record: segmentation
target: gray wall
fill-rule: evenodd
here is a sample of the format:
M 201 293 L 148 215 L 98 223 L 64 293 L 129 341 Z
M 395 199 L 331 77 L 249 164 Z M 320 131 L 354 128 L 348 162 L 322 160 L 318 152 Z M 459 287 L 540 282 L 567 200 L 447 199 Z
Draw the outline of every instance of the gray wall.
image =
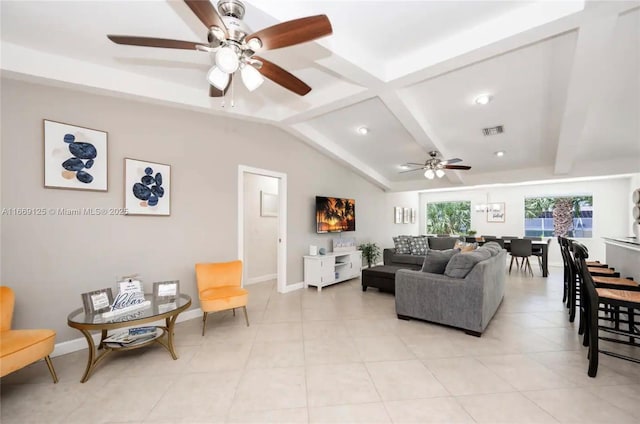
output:
M 80 293 L 114 285 L 117 277 L 138 272 L 148 291 L 153 281 L 180 279 L 182 290 L 194 298 L 194 307 L 198 306 L 193 268 L 196 262 L 233 260 L 237 254 L 237 173 L 239 164 L 287 173 L 288 179 L 288 285 L 303 280 L 303 255 L 308 253 L 308 244 L 330 247 L 332 235 L 315 235 L 314 200 L 317 195 L 355 198 L 357 211 L 357 232 L 349 234 L 361 241 L 383 241 L 394 232 L 391 222 L 392 212 L 386 211 L 386 195 L 380 189 L 288 134 L 274 127 L 189 111 L 71 90 L 40 85 L 2 78 L 2 164 L 2 207 L 86 208 L 123 206 L 123 157 L 170 164 L 172 173 L 172 208 L 170 217 L 104 216 L 4 216 L 1 223 L 2 284 L 13 287 L 17 295 L 14 326 L 54 328 L 58 333 L 58 342 L 80 337 L 79 333 L 66 326 L 67 313 L 81 305 Z M 101 130 L 108 132 L 109 192 L 43 189 L 43 118 Z
M 253 279 L 277 274 L 278 217 L 266 216 L 261 216 L 261 192 L 278 195 L 278 179 L 260 175 L 245 173 L 244 178 L 244 277 L 245 284 L 251 284 Z

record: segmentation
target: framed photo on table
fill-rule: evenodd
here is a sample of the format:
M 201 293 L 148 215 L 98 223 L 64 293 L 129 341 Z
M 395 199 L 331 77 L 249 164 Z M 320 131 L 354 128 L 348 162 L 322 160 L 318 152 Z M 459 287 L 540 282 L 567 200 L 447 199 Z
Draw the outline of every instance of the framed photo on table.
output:
M 114 300 L 111 287 L 84 293 L 82 295 L 83 306 L 85 314 L 91 314 L 109 311 Z
M 164 164 L 145 161 L 134 159 L 124 158 L 125 179 L 125 199 L 124 204 L 127 215 L 170 216 L 171 210 L 171 166 Z
M 107 133 L 102 131 L 48 120 L 44 119 L 43 123 L 44 133 L 44 188 L 72 189 L 98 191 L 107 191 L 108 187 L 107 174 Z
M 497 223 L 501 223 L 505 222 L 505 203 L 493 203 L 487 212 L 487 222 Z
M 179 280 L 169 281 L 157 282 L 153 283 L 153 293 L 154 299 L 166 302 L 171 302 L 176 300 L 180 293 L 179 288 Z

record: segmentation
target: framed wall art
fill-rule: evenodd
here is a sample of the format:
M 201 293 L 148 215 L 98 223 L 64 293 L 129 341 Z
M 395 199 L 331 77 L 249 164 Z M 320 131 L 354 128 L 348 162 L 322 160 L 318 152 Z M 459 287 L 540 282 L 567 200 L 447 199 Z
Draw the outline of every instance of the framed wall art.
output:
M 409 208 L 404 208 L 403 213 L 403 223 L 407 224 L 410 223 L 410 218 L 411 220 L 410 214 L 411 209 Z
M 403 208 L 401 207 L 394 207 L 394 223 L 396 224 L 400 224 L 402 223 L 403 213 Z
M 411 223 L 414 224 L 415 224 L 416 220 L 416 217 L 417 213 L 415 208 L 412 208 L 411 211 Z
M 169 216 L 171 212 L 171 169 L 170 165 L 139 160 L 128 158 L 124 158 L 124 165 L 125 174 L 124 205 L 128 215 L 136 215 Z
M 487 222 L 501 223 L 505 222 L 505 203 L 492 203 L 492 207 L 487 211 Z
M 278 195 L 261 191 L 260 208 L 260 215 L 264 217 L 278 217 Z
M 99 191 L 107 191 L 108 187 L 107 172 L 107 133 L 101 131 L 48 120 L 44 119 L 43 123 L 44 133 L 44 184 L 45 188 L 73 189 Z

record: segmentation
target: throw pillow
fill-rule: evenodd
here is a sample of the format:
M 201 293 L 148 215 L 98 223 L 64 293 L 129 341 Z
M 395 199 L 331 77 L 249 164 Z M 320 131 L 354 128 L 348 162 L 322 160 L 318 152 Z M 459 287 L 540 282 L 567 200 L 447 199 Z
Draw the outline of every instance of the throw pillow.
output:
M 462 252 L 469 252 L 475 250 L 477 246 L 477 243 L 469 243 L 462 241 L 458 241 L 457 240 L 454 246 L 455 249 L 459 249 Z
M 419 236 L 417 237 L 413 237 L 410 239 L 410 243 L 411 255 L 426 255 L 428 248 L 428 239 L 425 237 Z
M 460 252 L 456 249 L 441 250 L 437 250 L 427 249 L 425 259 L 422 267 L 422 271 L 425 272 L 439 274 L 443 274 L 451 258 L 456 256 Z
M 491 258 L 491 253 L 487 250 L 475 250 L 474 251 L 461 253 L 452 257 L 445 268 L 444 275 L 454 278 L 465 278 L 476 264 L 479 262 Z
M 410 236 L 402 235 L 393 238 L 395 249 L 395 253 L 398 254 L 409 254 L 411 253 L 410 242 Z

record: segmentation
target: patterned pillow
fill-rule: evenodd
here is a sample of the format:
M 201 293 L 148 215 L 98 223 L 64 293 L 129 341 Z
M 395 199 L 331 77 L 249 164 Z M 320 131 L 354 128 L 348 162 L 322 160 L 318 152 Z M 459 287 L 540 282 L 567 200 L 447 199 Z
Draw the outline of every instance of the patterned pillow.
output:
M 410 254 L 411 252 L 410 242 L 411 236 L 401 235 L 393 238 L 395 249 L 395 254 Z
M 426 255 L 428 248 L 428 241 L 427 237 L 420 236 L 416 237 L 411 237 L 410 242 L 411 255 L 418 255 L 422 256 Z
M 454 244 L 454 249 L 458 249 L 462 252 L 470 252 L 474 250 L 478 247 L 478 243 L 469 243 L 459 240 Z

